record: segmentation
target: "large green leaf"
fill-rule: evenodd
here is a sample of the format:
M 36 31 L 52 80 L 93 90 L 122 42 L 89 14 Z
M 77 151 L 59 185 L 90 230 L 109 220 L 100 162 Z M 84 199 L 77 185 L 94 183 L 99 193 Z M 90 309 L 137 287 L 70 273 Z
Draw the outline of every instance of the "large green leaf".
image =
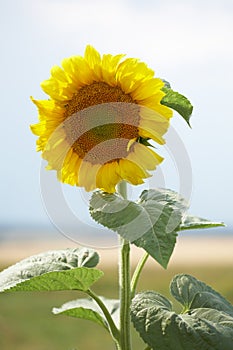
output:
M 64 304 L 59 308 L 54 308 L 53 311 L 54 314 L 62 314 L 78 318 L 89 320 L 94 322 L 102 326 L 108 330 L 108 324 L 106 319 L 102 311 L 95 301 L 91 299 L 77 299 Z M 107 299 L 103 297 L 98 298 L 104 303 L 116 324 L 119 324 L 119 300 L 113 299 Z
M 148 252 L 156 261 L 166 268 L 176 242 L 177 230 L 179 229 L 184 211 L 188 208 L 184 199 L 175 192 L 169 190 L 163 189 L 151 190 L 143 191 L 137 203 L 124 199 L 116 194 L 112 194 L 104 193 L 99 191 L 94 193 L 90 202 L 90 213 L 94 220 L 118 233 L 122 237 L 132 243 Z
M 13 281 L 9 284 L 5 284 L 1 285 L 1 292 L 4 291 L 10 292 L 15 291 L 53 291 L 70 290 L 74 290 L 87 291 L 90 287 L 93 284 L 101 277 L 103 276 L 103 272 L 97 269 L 91 268 L 81 267 L 63 271 L 54 271 L 42 274 L 38 276 L 27 279 L 22 281 L 18 280 Z
M 202 218 L 190 215 L 186 215 L 188 216 L 185 216 L 180 226 L 180 230 L 186 230 L 197 229 L 210 228 L 222 226 L 225 226 L 224 223 L 220 222 L 215 222 Z
M 154 350 L 159 350 L 163 349 L 170 350 L 228 350 L 232 349 L 233 339 L 233 317 L 224 312 L 206 308 L 201 308 L 192 310 L 184 314 L 176 314 L 172 309 L 171 303 L 166 298 L 155 292 L 151 291 L 147 291 L 139 294 L 132 300 L 131 312 L 132 320 L 135 327 L 144 341 Z
M 63 286 L 55 287 L 55 280 L 61 280 L 56 282 L 59 284 L 66 277 L 69 279 L 72 275 L 76 278 L 87 275 L 92 279 L 98 270 L 91 269 L 93 271 L 87 272 L 88 268 L 95 266 L 99 260 L 98 254 L 93 249 L 83 248 L 80 249 L 74 249 L 56 250 L 43 253 L 27 258 L 8 268 L 0 272 L 0 291 L 11 290 L 15 285 L 19 290 L 23 290 L 19 288 L 26 288 L 28 290 L 39 290 L 39 284 L 42 290 L 55 290 L 52 288 L 59 288 L 60 291 Z M 72 271 L 78 267 L 77 271 Z M 51 280 L 49 283 L 49 277 Z M 44 283 L 44 286 L 40 285 Z
M 184 310 L 189 310 L 199 308 L 208 308 L 223 311 L 233 317 L 233 307 L 223 296 L 207 285 L 203 282 L 198 280 L 194 277 L 190 275 L 186 274 L 179 274 L 174 277 L 171 283 L 170 287 L 171 293 L 177 301 L 178 301 L 184 306 Z
M 189 100 L 184 96 L 172 90 L 170 87 L 167 86 L 163 88 L 163 90 L 166 94 L 161 101 L 161 105 L 162 104 L 173 109 L 179 113 L 185 120 L 188 124 L 189 125 L 190 125 L 189 121 L 193 110 L 193 107 Z

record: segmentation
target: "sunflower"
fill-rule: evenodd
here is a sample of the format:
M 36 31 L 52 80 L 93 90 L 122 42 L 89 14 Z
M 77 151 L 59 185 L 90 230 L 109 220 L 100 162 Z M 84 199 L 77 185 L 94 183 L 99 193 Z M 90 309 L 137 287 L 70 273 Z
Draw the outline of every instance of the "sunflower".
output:
M 87 45 L 84 56 L 73 56 L 62 61 L 61 67 L 55 65 L 51 70 L 51 78 L 42 82 L 41 86 L 44 92 L 50 96 L 49 100 L 32 100 L 39 110 L 39 123 L 31 126 L 32 132 L 38 136 L 37 145 L 37 150 L 42 152 L 42 156 L 48 163 L 47 169 L 57 170 L 58 179 L 62 182 L 82 187 L 89 191 L 98 188 L 110 193 L 115 192 L 116 184 L 123 180 L 135 185 L 142 184 L 144 179 L 152 175 L 147 170 L 154 170 L 163 160 L 150 146 L 147 140 L 151 139 L 160 144 L 164 144 L 163 136 L 167 130 L 172 113 L 171 109 L 160 103 L 165 94 L 162 90 L 164 83 L 161 79 L 154 77 L 154 72 L 144 63 L 134 58 L 125 58 L 123 54 L 116 55 L 106 54 L 102 56 L 91 46 Z

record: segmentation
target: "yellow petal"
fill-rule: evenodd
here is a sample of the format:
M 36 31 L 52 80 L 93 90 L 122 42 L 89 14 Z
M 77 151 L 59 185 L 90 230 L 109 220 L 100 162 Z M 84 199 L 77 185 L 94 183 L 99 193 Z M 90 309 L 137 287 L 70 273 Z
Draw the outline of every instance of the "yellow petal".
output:
M 127 159 L 131 161 L 141 168 L 145 170 L 143 171 L 150 170 L 154 170 L 163 160 L 164 159 L 155 152 L 148 147 L 144 145 L 139 143 L 135 143 L 133 147 L 133 151 L 128 154 Z
M 82 85 L 83 87 L 83 83 L 80 81 L 78 71 L 78 67 L 76 66 L 74 57 L 69 57 L 71 58 L 66 58 L 62 60 L 62 66 L 64 70 L 69 77 L 73 83 L 74 87 L 75 85 L 76 89 L 79 89 Z
M 134 185 L 142 184 L 144 182 L 143 179 L 149 177 L 150 175 L 135 163 L 127 159 L 121 159 L 119 162 L 119 174 L 123 180 L 125 180 L 129 182 Z
M 103 81 L 107 82 L 110 86 L 115 86 L 116 84 L 116 72 L 120 61 L 124 56 L 125 55 L 121 54 L 114 56 L 109 54 L 107 55 L 103 55 L 102 62 L 102 75 Z
M 117 161 L 109 163 L 102 165 L 97 174 L 97 179 L 96 183 L 97 187 L 109 193 L 114 193 L 115 191 L 116 184 L 121 180 L 121 178 L 117 172 L 119 167 Z
M 144 62 L 141 62 L 137 59 L 133 58 L 129 58 L 120 63 L 120 64 L 118 68 L 118 77 L 121 78 L 121 76 L 124 76 L 128 74 L 134 73 L 136 79 L 138 80 L 145 79 L 145 80 L 149 79 L 154 76 L 154 71 L 147 66 Z
M 69 80 L 63 69 L 58 66 L 53 66 L 51 70 L 51 75 L 54 79 L 63 83 L 69 83 Z
M 140 101 L 140 106 L 144 106 L 151 109 L 168 119 L 172 118 L 173 112 L 170 108 L 165 106 L 160 103 L 161 100 L 158 101 L 153 94 L 152 96 L 146 99 Z
M 158 91 L 159 93 L 161 89 L 164 85 L 164 84 L 161 79 L 156 78 L 152 78 L 154 79 L 147 80 L 143 82 L 138 86 L 136 90 L 133 91 L 131 95 L 132 95 L 133 99 L 140 102 L 140 101 L 145 99 L 156 93 Z
M 78 179 L 79 186 L 84 187 L 87 192 L 94 190 L 96 187 L 96 182 L 98 170 L 100 169 L 101 165 L 97 164 L 92 164 L 89 162 L 83 160 L 80 167 L 78 176 L 79 180 Z
M 63 164 L 61 171 L 58 172 L 58 176 L 59 180 L 65 183 L 72 185 L 78 185 L 78 176 L 81 163 L 81 161 L 75 152 L 74 153 L 72 149 L 68 152 Z
M 92 71 L 95 79 L 97 81 L 101 81 L 102 79 L 101 61 L 101 57 L 99 53 L 95 48 L 90 45 L 87 45 L 84 56 Z
M 47 94 L 53 99 L 59 101 L 66 101 L 71 99 L 73 94 L 73 92 L 71 88 L 70 90 L 68 84 L 62 83 L 60 83 L 56 80 L 51 78 L 47 80 L 46 80 L 41 83 L 41 87 L 43 91 Z
M 139 128 L 141 127 L 138 128 L 139 132 L 139 135 L 143 138 L 148 138 L 153 140 L 159 144 L 161 145 L 165 144 L 165 141 L 163 137 L 157 132 L 153 129 L 148 127 Z
M 74 56 L 72 60 L 73 61 L 72 63 L 74 66 L 75 71 L 77 75 L 78 80 L 82 86 L 85 85 L 89 85 L 94 82 L 96 77 L 93 71 L 86 60 L 83 57 L 79 56 Z

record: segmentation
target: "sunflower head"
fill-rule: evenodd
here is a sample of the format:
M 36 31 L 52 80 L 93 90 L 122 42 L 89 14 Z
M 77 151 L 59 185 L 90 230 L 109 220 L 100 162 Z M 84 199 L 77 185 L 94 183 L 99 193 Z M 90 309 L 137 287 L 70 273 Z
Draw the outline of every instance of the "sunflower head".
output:
M 160 103 L 165 94 L 162 90 L 164 84 L 162 80 L 154 77 L 154 73 L 145 63 L 133 58 L 124 59 L 123 55 L 112 55 L 108 54 L 101 56 L 92 46 L 87 46 L 84 56 L 74 56 L 63 60 L 61 68 L 57 66 L 52 68 L 50 78 L 41 84 L 43 91 L 50 96 L 50 100 L 32 100 L 38 108 L 39 114 L 39 123 L 31 126 L 32 132 L 39 136 L 37 143 L 37 150 L 42 152 L 42 157 L 47 160 L 48 164 L 47 168 L 56 170 L 59 180 L 65 183 L 83 187 L 88 191 L 98 188 L 110 193 L 115 192 L 116 184 L 123 180 L 135 185 L 143 183 L 143 179 L 150 176 L 147 170 L 154 170 L 163 159 L 150 148 L 147 140 L 151 139 L 160 144 L 164 143 L 163 136 L 167 131 L 172 113 L 171 109 Z

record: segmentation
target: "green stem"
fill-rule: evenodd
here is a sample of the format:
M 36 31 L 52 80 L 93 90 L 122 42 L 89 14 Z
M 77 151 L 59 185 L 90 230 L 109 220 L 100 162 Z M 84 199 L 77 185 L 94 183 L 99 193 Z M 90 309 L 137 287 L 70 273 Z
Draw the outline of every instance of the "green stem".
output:
M 86 293 L 94 299 L 101 309 L 108 323 L 111 334 L 115 341 L 117 350 L 121 350 L 120 343 L 119 345 L 120 339 L 120 333 L 115 324 L 110 314 L 105 305 L 102 301 L 93 291 L 89 289 Z
M 131 299 L 130 278 L 131 280 L 130 271 L 130 244 L 127 240 L 121 239 L 120 261 L 119 272 L 120 297 L 120 338 L 121 350 L 131 350 L 131 342 L 130 321 L 130 311 Z M 125 182 L 121 182 L 118 186 L 118 193 L 125 199 L 127 199 L 127 186 Z
M 136 291 L 137 284 L 141 273 L 144 266 L 149 256 L 148 252 L 147 254 L 146 252 L 142 257 L 137 265 L 137 266 L 134 272 L 131 282 L 131 298 L 134 298 Z
M 122 239 L 121 242 L 122 246 L 121 247 L 119 279 L 120 281 L 120 332 L 121 344 L 122 350 L 131 350 L 131 345 L 130 322 L 130 306 L 131 302 L 130 279 L 130 243 Z
M 117 190 L 118 194 L 119 194 L 125 199 L 127 199 L 127 183 L 124 181 L 120 182 L 117 186 Z

